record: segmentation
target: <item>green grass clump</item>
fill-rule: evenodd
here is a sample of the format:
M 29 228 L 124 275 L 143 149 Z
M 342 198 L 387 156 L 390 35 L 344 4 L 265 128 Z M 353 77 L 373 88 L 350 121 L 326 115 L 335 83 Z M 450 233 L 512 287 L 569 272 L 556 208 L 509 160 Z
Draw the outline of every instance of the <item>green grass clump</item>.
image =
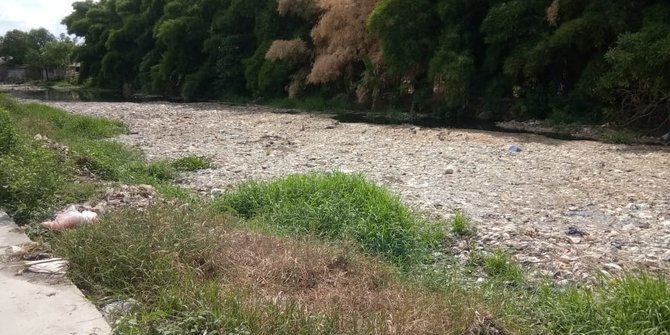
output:
M 486 273 L 493 278 L 508 282 L 517 283 L 522 282 L 524 278 L 523 271 L 517 262 L 516 263 L 508 253 L 503 251 L 498 250 L 484 257 L 483 262 L 483 268 Z
M 670 286 L 665 278 L 654 277 L 646 275 L 627 275 L 618 279 L 604 279 L 591 289 L 574 287 L 558 290 L 545 289 L 542 295 L 541 301 L 538 305 L 549 331 L 556 334 L 670 334 Z
M 172 164 L 176 170 L 184 172 L 189 171 L 195 171 L 210 168 L 211 166 L 211 161 L 208 157 L 200 156 L 188 156 L 175 160 Z
M 457 212 L 450 220 L 452 232 L 457 235 L 462 237 L 467 236 L 471 236 L 476 233 L 475 229 L 469 218 L 461 212 Z
M 279 232 L 290 234 L 307 234 L 329 239 L 348 239 L 356 241 L 365 251 L 392 259 L 397 263 L 404 264 L 424 254 L 430 248 L 442 240 L 443 232 L 413 212 L 394 195 L 370 182 L 360 175 L 350 175 L 339 172 L 296 175 L 269 182 L 250 182 L 240 185 L 235 191 L 226 193 L 215 201 L 214 206 L 221 210 L 230 210 L 247 219 L 251 219 Z

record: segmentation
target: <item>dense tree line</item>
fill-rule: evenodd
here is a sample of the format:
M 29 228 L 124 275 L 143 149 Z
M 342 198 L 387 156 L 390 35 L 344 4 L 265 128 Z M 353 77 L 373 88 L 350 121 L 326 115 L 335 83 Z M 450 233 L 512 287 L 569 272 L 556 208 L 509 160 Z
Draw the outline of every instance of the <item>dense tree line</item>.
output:
M 12 30 L 7 32 L 4 36 L 0 36 L 0 57 L 7 63 L 14 66 L 28 66 L 37 71 L 44 74 L 46 80 L 49 80 L 49 72 L 55 70 L 64 70 L 70 64 L 73 51 L 75 47 L 75 42 L 67 36 L 63 34 L 57 37 L 44 28 L 40 28 L 26 32 L 18 30 Z
M 391 106 L 421 113 L 436 113 L 447 118 L 555 118 L 561 120 L 595 121 L 610 120 L 626 126 L 650 129 L 670 126 L 670 3 L 662 0 L 227 0 L 103 0 L 73 3 L 74 12 L 64 20 L 70 32 L 86 39 L 76 54 L 82 65 L 82 77 L 94 86 L 181 96 L 186 99 L 241 97 L 268 98 L 287 96 L 294 98 L 316 96 L 356 101 L 374 110 Z

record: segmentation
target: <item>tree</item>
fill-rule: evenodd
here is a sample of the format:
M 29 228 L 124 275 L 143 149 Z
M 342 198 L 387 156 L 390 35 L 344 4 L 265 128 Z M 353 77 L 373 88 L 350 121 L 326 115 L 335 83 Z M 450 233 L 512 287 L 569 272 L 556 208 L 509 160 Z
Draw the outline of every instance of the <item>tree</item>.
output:
M 30 37 L 29 37 L 28 33 L 18 30 L 11 30 L 2 37 L 0 37 L 0 57 L 4 58 L 8 63 L 16 65 L 21 65 L 25 64 L 29 53 L 31 49 Z

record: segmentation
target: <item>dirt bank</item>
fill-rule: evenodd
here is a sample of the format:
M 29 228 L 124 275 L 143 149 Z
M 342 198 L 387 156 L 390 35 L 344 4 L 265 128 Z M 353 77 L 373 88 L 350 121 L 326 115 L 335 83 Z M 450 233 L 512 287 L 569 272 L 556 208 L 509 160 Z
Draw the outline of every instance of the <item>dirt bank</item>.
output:
M 510 250 L 521 263 L 530 264 L 537 274 L 548 275 L 556 279 L 586 279 L 602 271 L 613 273 L 626 269 L 643 269 L 670 274 L 670 148 L 614 145 L 585 141 L 561 141 L 528 134 L 507 134 L 491 132 L 339 123 L 320 115 L 278 113 L 273 109 L 262 107 L 235 107 L 211 104 L 57 103 L 53 105 L 73 112 L 119 119 L 129 125 L 132 134 L 119 137 L 120 142 L 141 147 L 151 158 L 176 158 L 190 154 L 211 156 L 217 168 L 188 175 L 183 182 L 187 186 L 202 192 L 217 188 L 225 189 L 243 180 L 268 179 L 299 172 L 341 170 L 347 172 L 362 172 L 374 181 L 386 185 L 415 207 L 437 216 L 447 217 L 459 209 L 472 217 L 478 228 L 476 248 L 489 250 L 500 248 Z M 466 259 L 469 252 L 467 243 L 463 242 L 453 250 Z M 508 148 L 515 144 L 523 150 L 512 154 Z

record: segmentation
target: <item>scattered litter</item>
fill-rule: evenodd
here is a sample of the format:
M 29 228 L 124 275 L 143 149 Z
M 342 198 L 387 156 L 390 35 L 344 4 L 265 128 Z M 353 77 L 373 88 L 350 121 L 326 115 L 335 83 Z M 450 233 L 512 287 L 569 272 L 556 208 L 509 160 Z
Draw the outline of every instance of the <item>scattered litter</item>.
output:
M 615 271 L 619 272 L 624 270 L 623 269 L 622 267 L 615 263 L 608 263 L 604 265 L 604 268 L 611 271 Z
M 572 236 L 578 236 L 582 237 L 588 234 L 580 228 L 579 227 L 572 225 L 574 226 L 569 226 L 566 232 L 567 235 Z
M 80 225 L 95 222 L 97 219 L 97 213 L 86 210 L 80 213 L 73 205 L 63 212 L 57 215 L 55 219 L 51 221 L 46 221 L 41 224 L 53 230 L 60 230 L 68 228 L 72 228 Z
M 60 258 L 52 258 L 50 259 L 42 260 L 25 262 L 26 271 L 36 273 L 56 275 L 60 275 L 65 274 L 69 266 L 69 262 Z
M 589 216 L 589 212 L 588 211 L 580 210 L 569 210 L 567 213 L 567 215 L 571 216 L 582 217 L 587 217 Z
M 113 324 L 118 320 L 130 314 L 132 310 L 138 307 L 139 303 L 135 299 L 129 298 L 129 299 L 114 301 L 103 306 L 101 311 L 108 323 Z
M 512 145 L 508 150 L 509 152 L 514 153 L 518 153 L 522 152 L 522 149 L 519 147 L 515 145 Z
M 29 242 L 19 245 L 11 246 L 11 250 L 9 256 L 10 259 L 33 260 L 38 260 L 48 258 L 51 256 L 46 252 L 43 244 L 38 242 Z

